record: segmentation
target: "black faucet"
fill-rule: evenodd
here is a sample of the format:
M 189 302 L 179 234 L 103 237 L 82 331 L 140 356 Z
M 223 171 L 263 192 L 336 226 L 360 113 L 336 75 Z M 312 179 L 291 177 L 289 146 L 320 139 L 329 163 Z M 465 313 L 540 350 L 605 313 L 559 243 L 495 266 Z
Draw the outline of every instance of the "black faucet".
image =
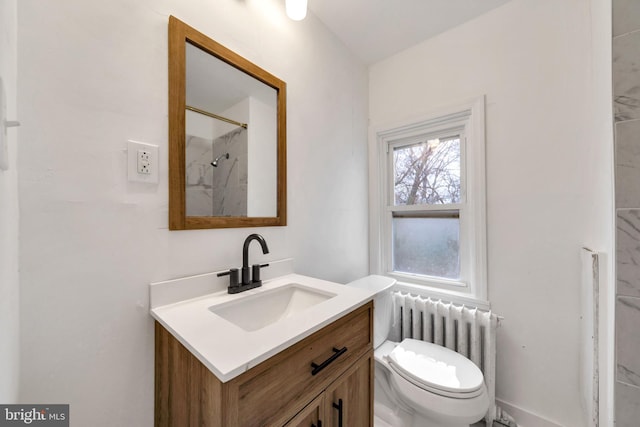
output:
M 251 268 L 251 274 L 250 276 L 249 263 L 249 245 L 253 240 L 257 240 L 261 246 L 263 254 L 270 253 L 265 239 L 260 234 L 250 234 L 245 240 L 243 246 L 243 263 L 241 271 L 241 282 L 239 282 L 238 272 L 238 268 L 233 268 L 228 271 L 218 274 L 218 277 L 226 275 L 230 275 L 230 284 L 228 288 L 228 293 L 233 294 L 262 286 L 262 282 L 260 276 L 260 267 L 266 267 L 270 264 L 253 264 Z
M 248 252 L 251 241 L 256 240 L 260 243 L 262 250 L 263 254 L 268 254 L 269 250 L 267 244 L 265 240 L 261 235 L 257 234 L 250 234 L 245 240 L 243 246 L 243 263 L 241 272 L 242 278 L 242 285 L 248 285 L 251 283 L 259 282 L 255 287 L 261 286 L 261 281 L 259 275 L 260 264 L 255 264 L 252 266 L 253 270 L 253 277 L 251 280 L 249 273 Z M 256 270 L 258 276 L 256 278 Z

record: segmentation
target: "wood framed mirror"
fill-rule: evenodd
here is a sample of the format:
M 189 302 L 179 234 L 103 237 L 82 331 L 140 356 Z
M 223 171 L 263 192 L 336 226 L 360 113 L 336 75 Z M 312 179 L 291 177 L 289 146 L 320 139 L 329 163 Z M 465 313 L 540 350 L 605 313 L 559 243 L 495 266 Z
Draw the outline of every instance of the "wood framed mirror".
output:
M 286 226 L 286 85 L 283 81 L 174 17 L 170 16 L 169 23 L 169 230 L 274 226 Z

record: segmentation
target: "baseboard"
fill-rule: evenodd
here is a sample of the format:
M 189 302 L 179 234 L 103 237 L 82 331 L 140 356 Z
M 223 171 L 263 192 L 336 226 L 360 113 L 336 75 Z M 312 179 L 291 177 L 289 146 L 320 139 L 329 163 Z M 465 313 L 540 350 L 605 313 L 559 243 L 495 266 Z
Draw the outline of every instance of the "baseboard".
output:
M 528 411 L 512 404 L 496 398 L 496 404 L 502 408 L 506 412 L 515 420 L 519 427 L 563 427 L 562 425 L 547 419 L 537 414 Z

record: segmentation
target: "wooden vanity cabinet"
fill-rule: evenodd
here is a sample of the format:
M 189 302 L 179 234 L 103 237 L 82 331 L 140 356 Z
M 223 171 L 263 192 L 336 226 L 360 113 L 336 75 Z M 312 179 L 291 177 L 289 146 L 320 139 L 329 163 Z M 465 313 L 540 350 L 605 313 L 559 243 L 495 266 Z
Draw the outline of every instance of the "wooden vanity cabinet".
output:
M 324 427 L 323 420 L 325 420 L 325 397 L 323 393 L 309 404 L 292 419 L 284 425 L 287 427 L 309 427 L 313 426 L 318 427 Z
M 156 322 L 155 403 L 155 427 L 209 426 L 214 427 L 258 427 L 269 426 L 340 427 L 339 418 L 342 413 L 342 427 L 373 426 L 373 362 L 372 335 L 373 303 L 369 302 L 228 382 L 222 383 L 160 324 Z
M 321 425 L 328 427 L 367 426 L 373 426 L 373 406 L 372 402 L 373 392 L 373 374 L 374 366 L 373 351 L 362 358 L 347 372 L 330 385 L 325 392 L 325 406 L 324 420 L 327 421 Z
M 364 427 L 373 425 L 372 387 L 373 353 L 364 356 L 353 366 L 333 383 L 317 398 L 295 417 L 284 426 L 288 427 Z

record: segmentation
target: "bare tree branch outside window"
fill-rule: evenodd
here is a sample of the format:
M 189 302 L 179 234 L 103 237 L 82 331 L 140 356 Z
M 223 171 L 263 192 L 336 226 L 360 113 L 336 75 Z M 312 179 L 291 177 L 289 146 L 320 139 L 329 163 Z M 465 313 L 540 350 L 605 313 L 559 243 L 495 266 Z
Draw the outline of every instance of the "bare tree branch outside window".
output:
M 394 149 L 394 183 L 395 205 L 446 204 L 454 204 L 460 202 L 461 193 L 460 178 L 460 140 L 458 136 L 446 139 L 435 139 L 408 146 L 399 147 Z

